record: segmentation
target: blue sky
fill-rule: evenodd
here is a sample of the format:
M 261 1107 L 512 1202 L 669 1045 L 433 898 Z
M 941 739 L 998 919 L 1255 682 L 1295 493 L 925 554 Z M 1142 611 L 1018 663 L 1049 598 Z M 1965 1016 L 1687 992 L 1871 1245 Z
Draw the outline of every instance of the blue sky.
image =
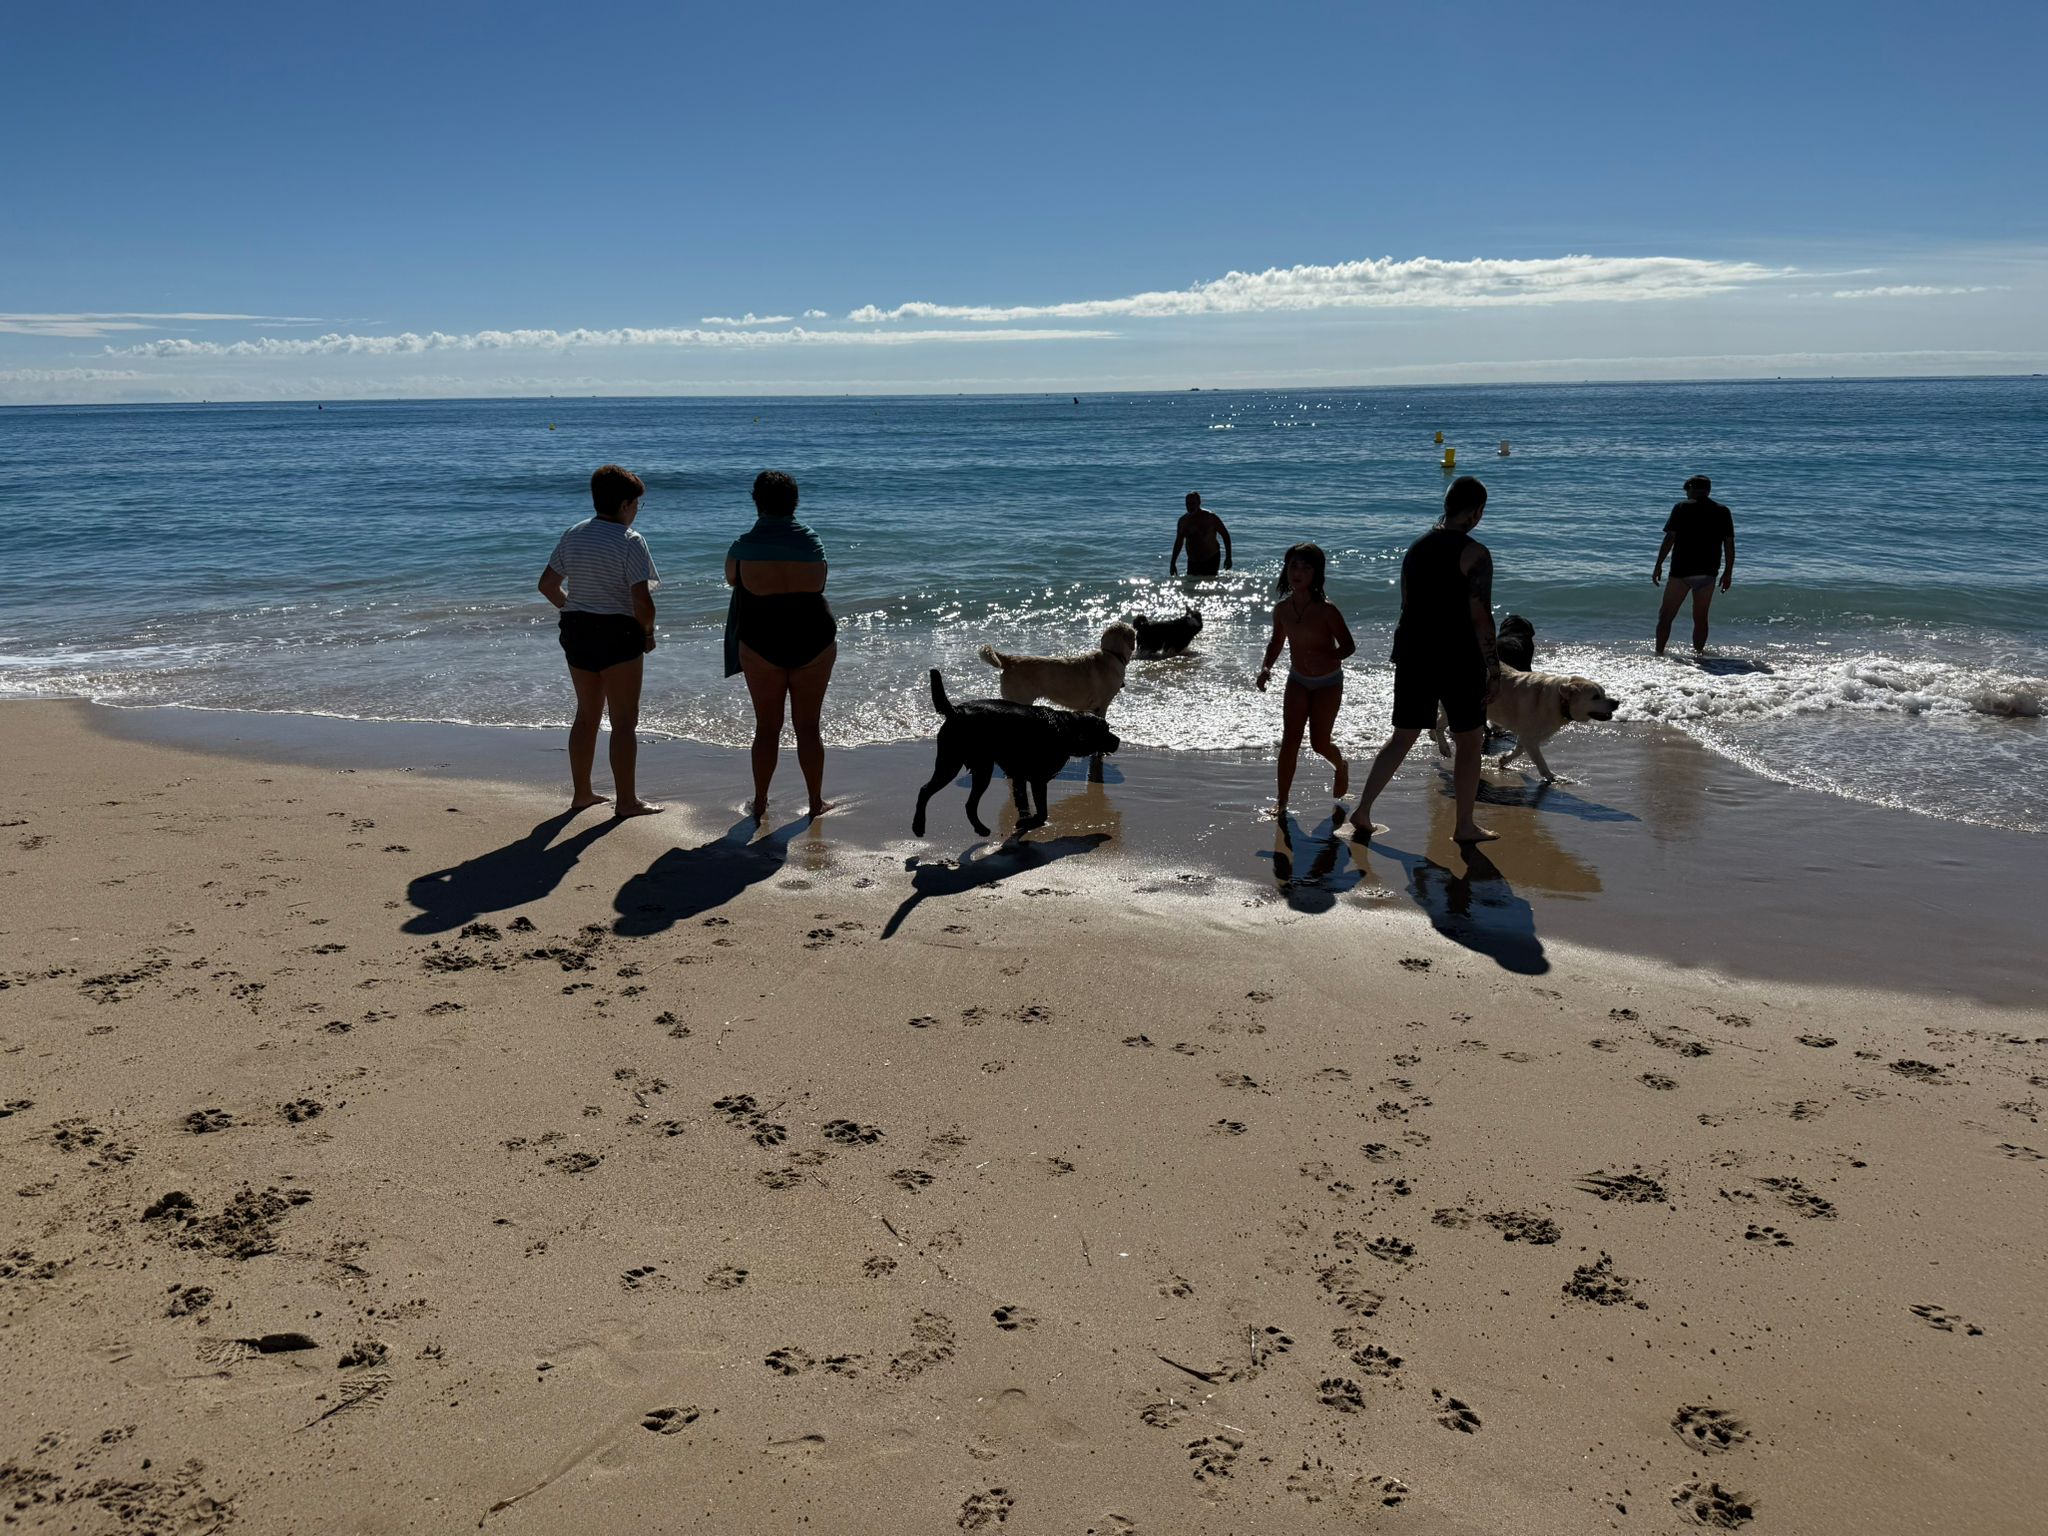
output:
M 13 147 L 0 201 L 0 401 L 731 390 L 1057 389 L 1536 378 L 2036 371 L 2048 366 L 2048 118 L 2027 68 L 2048 43 L 2041 7 L 2002 5 L 1224 5 L 691 7 L 416 3 L 410 5 L 17 7 L 0 58 L 0 127 Z

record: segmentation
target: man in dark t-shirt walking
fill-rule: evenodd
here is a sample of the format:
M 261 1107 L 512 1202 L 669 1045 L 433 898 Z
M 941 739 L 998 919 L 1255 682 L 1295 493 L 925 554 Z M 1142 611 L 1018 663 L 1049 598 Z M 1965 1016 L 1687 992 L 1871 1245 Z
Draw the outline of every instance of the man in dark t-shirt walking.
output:
M 1664 527 L 1664 537 L 1653 571 L 1652 584 L 1666 585 L 1656 625 L 1656 652 L 1663 654 L 1678 610 L 1689 592 L 1693 608 L 1693 650 L 1704 651 L 1709 630 L 1709 613 L 1718 567 L 1720 591 L 1730 590 L 1735 559 L 1735 539 L 1730 509 L 1710 498 L 1711 482 L 1706 476 L 1693 476 L 1684 485 L 1688 499 L 1675 505 Z M 1668 555 L 1671 566 L 1669 583 L 1665 584 L 1664 567 Z
M 1372 807 L 1422 732 L 1434 727 L 1441 704 L 1454 742 L 1455 840 L 1464 843 L 1492 840 L 1496 835 L 1473 819 L 1486 725 L 1486 709 L 1500 678 L 1491 596 L 1493 568 L 1489 550 L 1469 535 L 1483 516 L 1488 493 L 1475 477 L 1461 476 L 1446 491 L 1443 519 L 1408 550 L 1401 567 L 1401 613 L 1394 641 L 1393 731 L 1373 763 L 1351 823 L 1355 836 L 1369 837 L 1380 829 L 1371 818 Z

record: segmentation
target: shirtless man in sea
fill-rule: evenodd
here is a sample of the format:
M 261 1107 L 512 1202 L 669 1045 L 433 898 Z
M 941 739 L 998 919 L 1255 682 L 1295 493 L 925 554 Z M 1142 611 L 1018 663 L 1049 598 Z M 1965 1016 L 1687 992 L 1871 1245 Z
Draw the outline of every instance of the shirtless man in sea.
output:
M 1177 574 L 1177 564 L 1184 546 L 1188 557 L 1188 576 L 1193 577 L 1214 577 L 1222 569 L 1232 568 L 1231 535 L 1220 517 L 1202 507 L 1200 493 L 1190 491 L 1185 498 L 1186 510 L 1178 522 L 1175 542 L 1169 561 L 1169 576 Z

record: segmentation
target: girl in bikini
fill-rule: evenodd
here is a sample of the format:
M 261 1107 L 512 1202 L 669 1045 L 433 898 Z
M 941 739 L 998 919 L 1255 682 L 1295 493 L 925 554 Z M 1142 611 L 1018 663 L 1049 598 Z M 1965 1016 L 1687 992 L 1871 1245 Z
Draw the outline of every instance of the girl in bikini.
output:
M 1283 594 L 1273 613 L 1273 630 L 1255 685 L 1264 692 L 1283 644 L 1290 648 L 1290 666 L 1283 702 L 1283 735 L 1279 751 L 1277 817 L 1285 818 L 1305 724 L 1313 750 L 1334 766 L 1334 797 L 1340 804 L 1348 792 L 1348 763 L 1333 742 L 1331 732 L 1342 698 L 1342 661 L 1357 649 L 1341 613 L 1324 598 L 1325 554 L 1316 544 L 1302 543 L 1288 549 L 1276 590 Z

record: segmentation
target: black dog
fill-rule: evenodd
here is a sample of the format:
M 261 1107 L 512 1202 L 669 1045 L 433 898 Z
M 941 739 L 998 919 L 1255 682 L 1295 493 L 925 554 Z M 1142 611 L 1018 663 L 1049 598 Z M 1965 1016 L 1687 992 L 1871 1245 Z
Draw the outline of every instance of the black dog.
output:
M 1500 623 L 1497 634 L 1496 650 L 1498 658 L 1503 665 L 1525 672 L 1533 671 L 1535 627 L 1529 621 L 1517 614 L 1511 613 Z
M 1022 705 L 994 699 L 949 703 L 939 670 L 930 673 L 933 706 L 946 720 L 937 734 L 934 776 L 920 789 L 912 832 L 925 835 L 927 801 L 966 767 L 971 771 L 971 787 L 966 806 L 969 821 L 979 835 L 991 835 L 977 812 L 996 765 L 1011 779 L 1019 834 L 1046 824 L 1047 784 L 1073 757 L 1116 752 L 1121 743 L 1102 718 L 1044 706 Z M 1035 801 L 1035 811 L 1026 803 L 1027 784 Z
M 1201 613 L 1190 605 L 1182 616 L 1160 619 L 1134 615 L 1129 621 L 1138 633 L 1136 656 L 1154 658 L 1180 653 L 1187 648 L 1204 627 Z

